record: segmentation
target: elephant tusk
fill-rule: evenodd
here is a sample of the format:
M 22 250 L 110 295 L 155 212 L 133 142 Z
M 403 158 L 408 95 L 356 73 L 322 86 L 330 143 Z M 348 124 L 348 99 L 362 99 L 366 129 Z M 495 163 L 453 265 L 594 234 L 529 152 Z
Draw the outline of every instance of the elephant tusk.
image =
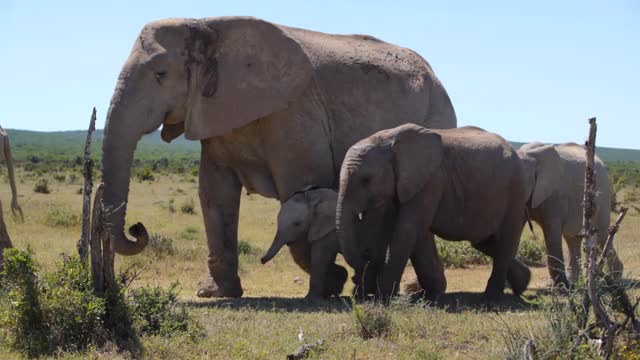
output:
M 361 221 L 363 220 L 363 212 L 359 212 L 357 215 L 358 220 Z

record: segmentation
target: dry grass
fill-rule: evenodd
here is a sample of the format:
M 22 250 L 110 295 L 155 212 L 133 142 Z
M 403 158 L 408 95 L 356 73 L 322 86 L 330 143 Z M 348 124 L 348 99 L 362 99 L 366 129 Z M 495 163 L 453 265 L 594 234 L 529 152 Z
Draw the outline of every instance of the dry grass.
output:
M 205 329 L 207 337 L 194 343 L 184 338 L 143 337 L 143 344 L 148 358 L 222 358 L 268 359 L 281 358 L 301 345 L 296 338 L 300 328 L 304 330 L 308 342 L 325 339 L 324 352 L 311 357 L 330 359 L 352 358 L 355 351 L 356 359 L 379 359 L 494 358 L 503 344 L 496 323 L 489 314 L 479 309 L 479 293 L 483 290 L 490 273 L 490 266 L 476 266 L 466 269 L 447 269 L 448 291 L 443 305 L 437 308 L 403 304 L 389 309 L 394 330 L 389 336 L 364 340 L 359 336 L 354 316 L 346 302 L 337 299 L 318 305 L 309 305 L 300 298 L 306 294 L 309 278 L 293 262 L 287 251 L 283 251 L 265 266 L 258 261 L 270 244 L 275 233 L 275 224 L 278 202 L 255 195 L 242 197 L 239 238 L 248 242 L 252 250 L 240 258 L 241 276 L 245 293 L 242 299 L 200 299 L 195 296 L 197 283 L 206 270 L 207 250 L 197 192 L 197 184 L 184 180 L 182 176 L 157 177 L 153 182 L 132 182 L 127 221 L 142 221 L 151 232 L 165 235 L 173 239 L 175 254 L 157 258 L 145 254 L 127 258 L 117 257 L 117 268 L 127 267 L 135 264 L 148 267 L 135 284 L 168 286 L 178 280 L 182 288 L 180 297 L 191 309 Z M 25 224 L 15 222 L 10 215 L 9 203 L 10 195 L 8 184 L 0 184 L 0 195 L 9 232 L 15 246 L 22 248 L 31 246 L 41 266 L 51 267 L 62 252 L 73 252 L 80 233 L 80 226 L 52 227 L 47 225 L 47 211 L 53 207 L 81 212 L 81 195 L 77 194 L 78 185 L 55 182 L 50 184 L 51 193 L 46 195 L 32 192 L 33 180 L 19 182 L 20 201 L 25 215 Z M 631 210 L 618 234 L 616 247 L 624 262 L 626 275 L 638 278 L 640 267 L 640 248 L 637 241 L 640 233 L 640 215 Z M 524 302 L 505 301 L 500 317 L 514 325 L 524 325 L 543 320 L 538 306 Z M 548 276 L 546 267 L 533 268 L 532 289 L 525 294 L 529 299 L 541 294 Z M 196 202 L 196 216 L 170 211 L 168 207 L 171 198 L 177 205 L 192 199 Z M 112 348 L 83 354 L 61 354 L 69 358 L 111 358 L 120 356 Z M 18 358 L 17 354 L 0 347 L 0 358 Z M 407 267 L 407 279 L 413 275 L 412 267 Z M 538 242 L 542 239 L 540 230 L 536 229 Z M 345 295 L 352 289 L 347 285 Z

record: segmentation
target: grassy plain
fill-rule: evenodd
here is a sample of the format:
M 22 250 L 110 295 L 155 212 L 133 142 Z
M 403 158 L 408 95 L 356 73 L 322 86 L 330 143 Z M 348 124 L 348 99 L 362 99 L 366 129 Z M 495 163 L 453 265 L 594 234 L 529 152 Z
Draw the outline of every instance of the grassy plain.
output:
M 198 200 L 196 179 L 192 174 L 158 176 L 151 183 L 132 180 L 127 222 L 142 221 L 152 233 L 162 234 L 173 241 L 174 253 L 157 259 L 149 252 L 126 258 L 117 256 L 116 265 L 120 270 L 134 265 L 145 269 L 133 286 L 160 284 L 164 287 L 177 280 L 181 285 L 180 297 L 205 330 L 205 337 L 194 341 L 179 335 L 172 338 L 142 337 L 145 357 L 152 359 L 236 359 L 281 359 L 300 345 L 297 336 L 301 328 L 309 342 L 321 339 L 325 340 L 324 350 L 311 358 L 336 359 L 477 359 L 502 357 L 504 324 L 514 327 L 532 326 L 544 319 L 539 300 L 545 299 L 546 267 L 532 267 L 534 276 L 524 301 L 505 300 L 498 312 L 483 311 L 479 305 L 479 298 L 490 272 L 490 266 L 475 266 L 464 269 L 447 269 L 448 290 L 442 306 L 424 307 L 403 302 L 389 308 L 391 324 L 389 333 L 384 337 L 365 340 L 358 336 L 358 328 L 348 299 L 334 299 L 322 304 L 310 305 L 300 298 L 306 293 L 309 277 L 294 264 L 286 249 L 267 265 L 261 265 L 259 259 L 270 244 L 274 234 L 278 202 L 255 195 L 243 195 L 240 217 L 239 239 L 251 245 L 240 259 L 240 274 L 245 292 L 242 299 L 200 299 L 195 296 L 197 282 L 206 270 L 207 248 Z M 8 184 L 0 180 L 0 197 L 7 224 L 14 246 L 33 249 L 41 266 L 49 269 L 59 258 L 61 252 L 72 253 L 80 233 L 79 215 L 81 208 L 80 184 L 49 179 L 50 194 L 34 193 L 33 188 L 36 179 L 27 177 L 23 171 L 18 171 L 19 201 L 25 213 L 25 223 L 18 223 L 11 217 L 9 207 L 10 193 Z M 625 265 L 625 277 L 640 278 L 640 248 L 637 244 L 640 231 L 640 215 L 631 209 L 617 237 L 616 247 Z M 127 358 L 128 354 L 119 354 L 115 350 L 101 349 L 79 354 L 59 354 L 66 358 Z M 182 203 L 195 201 L 195 214 L 183 214 L 180 209 Z M 6 359 L 20 356 L 0 347 L 0 358 Z M 404 278 L 411 278 L 414 272 L 408 267 Z M 538 242 L 543 238 L 540 231 L 536 229 Z M 347 286 L 343 295 L 348 295 L 351 288 Z

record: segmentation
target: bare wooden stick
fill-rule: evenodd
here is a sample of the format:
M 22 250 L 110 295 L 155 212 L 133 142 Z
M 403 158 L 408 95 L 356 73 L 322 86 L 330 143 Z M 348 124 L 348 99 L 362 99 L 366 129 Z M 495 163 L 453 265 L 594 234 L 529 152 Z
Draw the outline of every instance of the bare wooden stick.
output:
M 80 259 L 85 263 L 87 258 L 91 233 L 90 218 L 91 220 L 91 196 L 93 184 L 92 175 L 93 164 L 91 158 L 91 144 L 92 134 L 95 129 L 96 115 L 96 109 L 94 106 L 92 113 L 86 139 L 84 153 L 84 181 L 83 196 L 82 219 L 82 231 L 81 238 L 78 244 L 78 248 Z
M 614 225 L 610 227 L 608 232 L 608 236 L 599 261 L 597 267 L 597 271 L 602 271 L 605 262 L 608 258 L 610 252 L 613 247 L 613 241 L 616 234 L 619 229 L 621 223 L 626 215 L 628 208 L 626 207 L 621 207 L 618 217 Z
M 595 179 L 594 160 L 595 162 L 595 147 L 597 127 L 596 117 L 589 119 L 590 127 L 589 137 L 586 143 L 587 161 L 585 168 L 584 200 L 583 221 L 583 229 L 585 236 L 583 242 L 587 260 L 585 266 L 587 277 L 587 293 L 589 302 L 594 311 L 598 325 L 604 330 L 607 338 L 607 343 L 605 347 L 606 352 L 605 357 L 609 357 L 615 334 L 615 326 L 603 308 L 598 296 L 596 278 L 598 274 L 596 261 L 597 229 L 592 229 L 592 220 L 595 213 L 595 200 L 597 189 Z

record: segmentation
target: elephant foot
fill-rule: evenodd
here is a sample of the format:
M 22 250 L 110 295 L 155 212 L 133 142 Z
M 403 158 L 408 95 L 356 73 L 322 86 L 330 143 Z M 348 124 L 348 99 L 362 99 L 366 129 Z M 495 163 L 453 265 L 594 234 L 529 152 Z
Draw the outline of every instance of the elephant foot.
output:
M 511 265 L 507 273 L 507 279 L 513 291 L 514 295 L 519 296 L 526 290 L 530 281 L 531 277 L 531 273 L 529 269 L 524 265 L 518 261 L 514 260 Z
M 234 281 L 226 283 L 223 287 L 221 284 L 216 282 L 211 276 L 204 280 L 199 282 L 197 286 L 197 296 L 203 298 L 224 297 L 237 298 L 243 296 L 243 291 L 240 280 L 237 276 Z
M 344 285 L 348 277 L 348 271 L 343 267 L 335 264 L 328 269 L 325 277 L 324 292 L 324 297 L 328 297 L 332 295 L 339 295 L 343 292 Z

